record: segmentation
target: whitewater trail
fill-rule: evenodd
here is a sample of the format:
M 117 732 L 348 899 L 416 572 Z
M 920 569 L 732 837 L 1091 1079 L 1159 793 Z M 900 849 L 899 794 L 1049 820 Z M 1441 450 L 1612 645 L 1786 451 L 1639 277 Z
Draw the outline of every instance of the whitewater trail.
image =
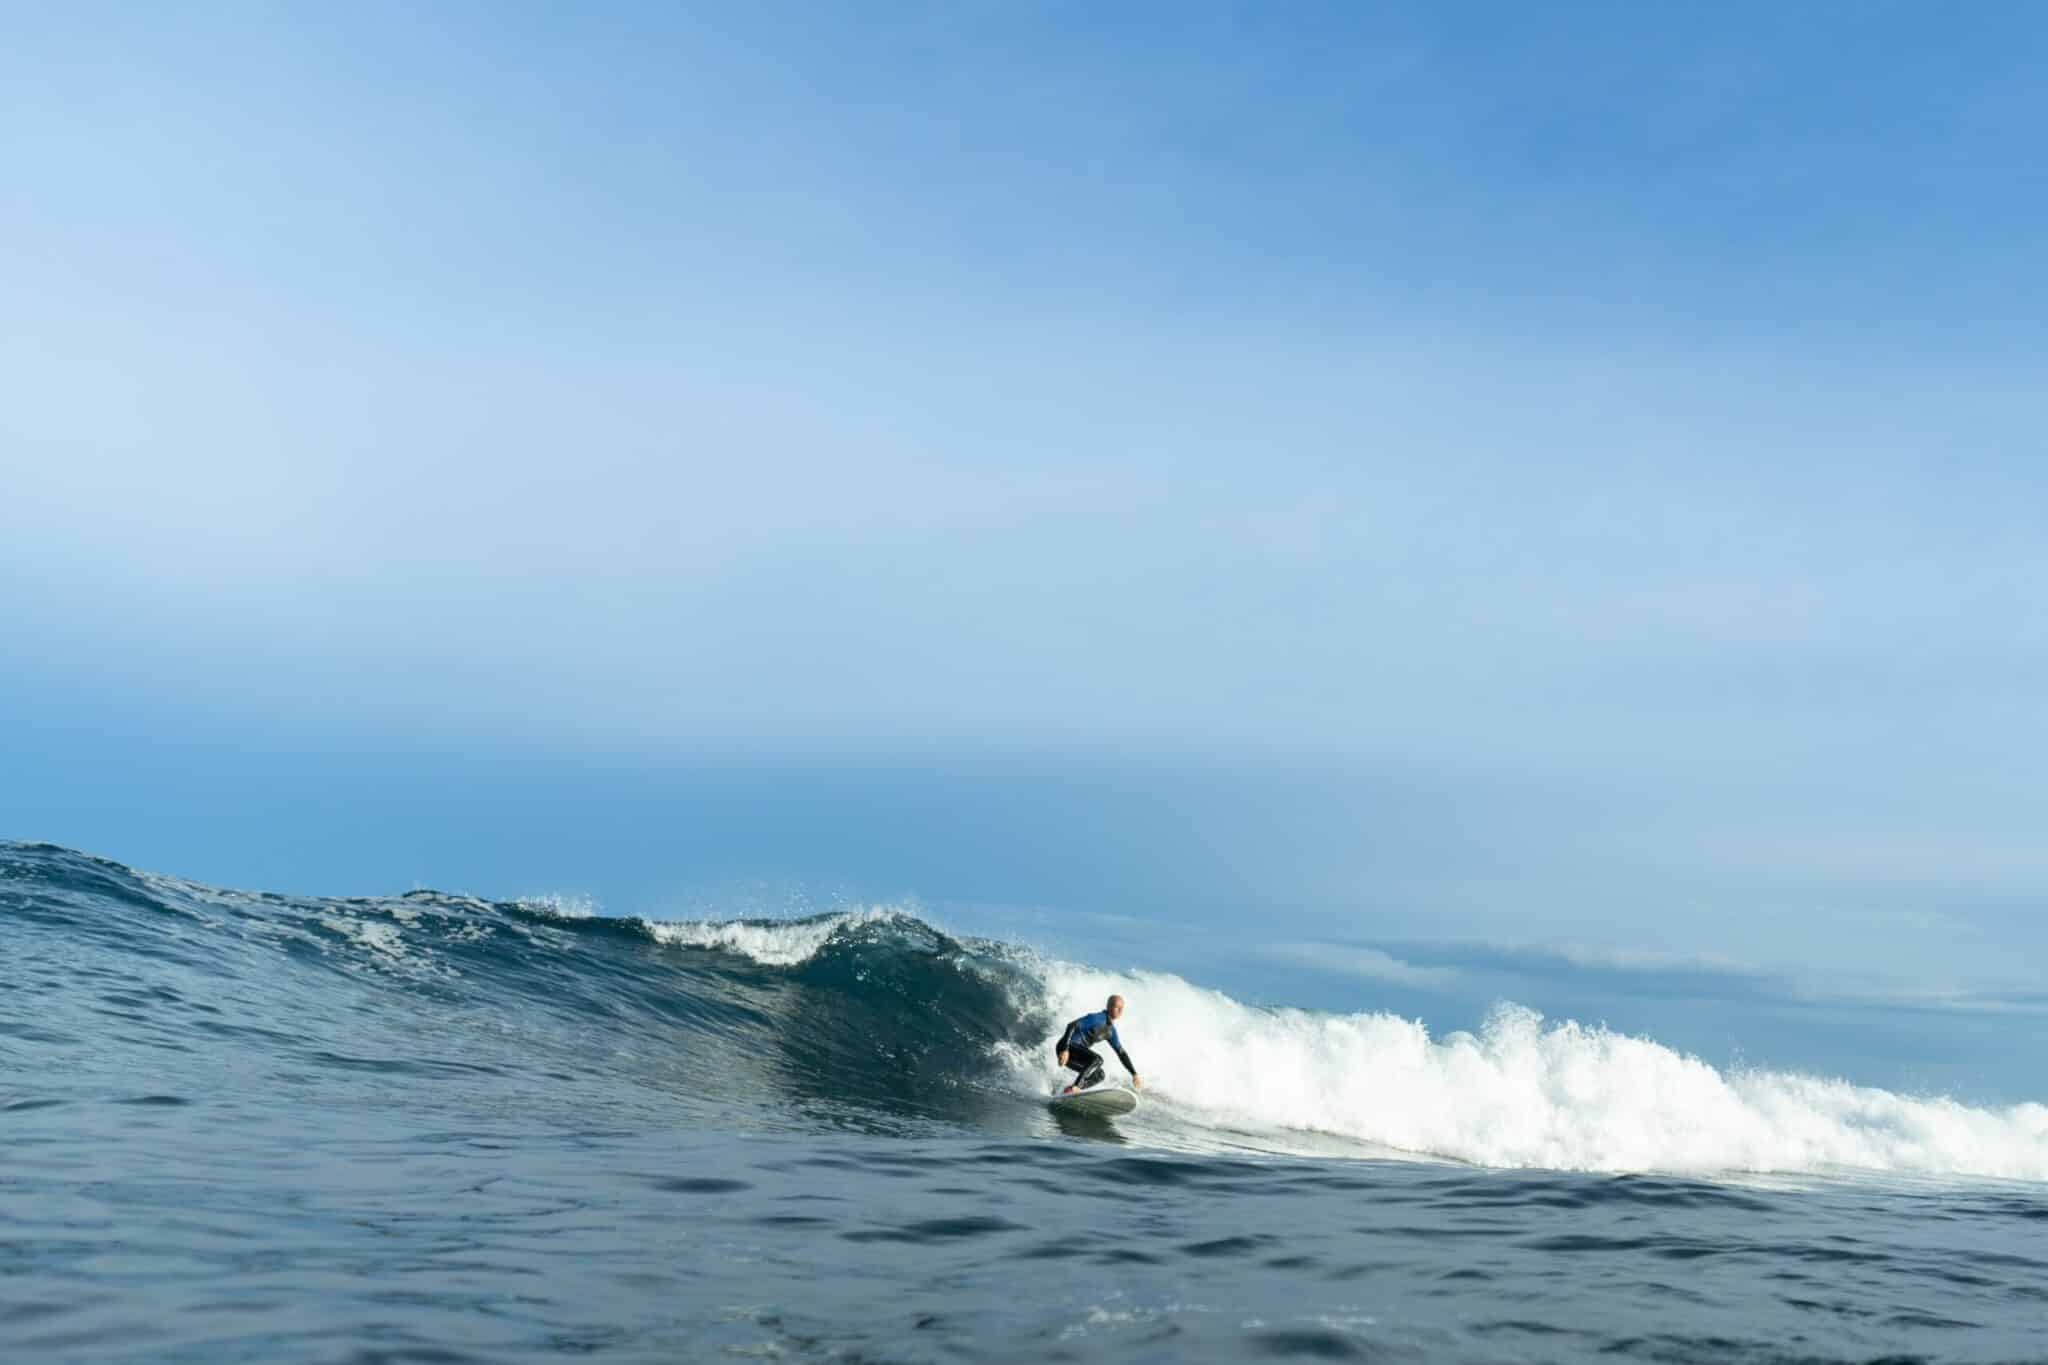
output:
M 1120 992 L 1129 1000 L 1121 1031 L 1145 1079 L 1148 1097 L 1180 1122 L 1240 1134 L 1318 1133 L 1383 1148 L 1488 1166 L 1608 1172 L 1836 1174 L 1845 1170 L 2048 1180 L 2048 1106 L 1974 1107 L 1945 1098 L 1913 1097 L 1830 1078 L 1762 1070 L 1724 1070 L 1649 1040 L 1500 1004 L 1477 1031 L 1433 1035 L 1422 1022 L 1379 1012 L 1342 1014 L 1252 1006 L 1165 972 L 1118 973 L 1044 957 L 1026 948 L 982 942 L 974 950 L 1021 966 L 1019 1011 L 1050 1022 L 1039 1043 L 999 1043 L 991 1049 L 1008 1085 L 1021 1095 L 1042 1095 L 1052 1071 L 1052 1037 L 1060 1024 Z M 733 951 L 767 966 L 796 966 L 852 927 L 916 919 L 902 910 L 871 910 L 795 922 L 705 921 L 649 926 L 659 941 Z

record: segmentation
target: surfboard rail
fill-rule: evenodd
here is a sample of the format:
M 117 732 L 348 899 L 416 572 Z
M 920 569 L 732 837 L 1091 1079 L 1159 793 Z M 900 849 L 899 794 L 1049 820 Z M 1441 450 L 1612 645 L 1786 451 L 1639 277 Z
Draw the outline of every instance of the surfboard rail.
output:
M 1137 1108 L 1138 1098 L 1134 1091 L 1119 1086 L 1106 1084 L 1069 1094 L 1055 1093 L 1049 1097 L 1049 1103 L 1061 1111 L 1097 1115 L 1117 1115 L 1130 1113 Z

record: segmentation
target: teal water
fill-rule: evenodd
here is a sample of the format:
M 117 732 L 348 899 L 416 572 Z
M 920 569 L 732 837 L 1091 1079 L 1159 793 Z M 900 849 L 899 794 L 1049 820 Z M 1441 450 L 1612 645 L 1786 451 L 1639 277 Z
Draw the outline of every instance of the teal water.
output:
M 1119 976 L 884 910 L 787 921 L 649 923 L 425 893 L 386 899 L 315 899 L 207 888 L 48 845 L 0 844 L 0 1356 L 11 1361 L 1035 1360 L 1448 1359 L 1832 1360 L 2041 1358 L 2048 1321 L 2048 1132 L 2036 1105 L 1982 1110 L 1789 1076 L 1726 1076 L 1651 1043 L 1502 1016 L 1481 1035 L 1428 1038 L 1411 1020 L 1253 1008 L 1165 973 Z M 1049 1037 L 1105 983 L 1123 981 L 1133 1000 L 1127 1038 L 1148 1079 L 1147 1101 L 1128 1119 L 1063 1121 L 1042 1103 Z M 1247 1043 L 1267 1065 L 1218 1079 L 1199 1059 Z

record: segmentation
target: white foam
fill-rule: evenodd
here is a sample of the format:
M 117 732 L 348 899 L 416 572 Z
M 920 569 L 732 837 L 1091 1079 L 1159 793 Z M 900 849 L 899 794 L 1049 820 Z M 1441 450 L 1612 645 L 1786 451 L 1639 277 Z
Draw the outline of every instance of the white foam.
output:
M 395 960 L 402 959 L 407 955 L 402 936 L 398 928 L 393 925 L 334 914 L 321 915 L 319 921 L 323 926 L 353 943 L 385 958 Z
M 595 898 L 579 893 L 549 893 L 542 895 L 516 897 L 513 903 L 526 912 L 562 919 L 572 920 L 593 918 L 602 912 Z
M 458 977 L 460 973 L 422 946 L 417 952 L 404 936 L 403 928 L 421 922 L 421 914 L 407 907 L 387 908 L 365 917 L 337 909 L 315 915 L 314 921 L 344 941 L 345 947 L 317 936 L 309 936 L 323 954 L 386 974 L 417 979 Z
M 1797 1074 L 1721 1070 L 1649 1040 L 1570 1022 L 1549 1022 L 1520 1006 L 1499 1006 L 1479 1033 L 1433 1037 L 1421 1023 L 1379 1013 L 1336 1015 L 1254 1008 L 1171 975 L 1143 973 L 1122 977 L 1083 967 L 1047 963 L 1043 1006 L 1059 1021 L 1096 1009 L 1112 990 L 1128 997 L 1121 1032 L 1154 1100 L 1184 1121 L 1243 1132 L 1306 1131 L 1491 1166 L 1610 1171 L 1819 1173 L 1842 1168 L 2048 1180 L 2048 1106 L 1981 1108 Z M 1041 1091 L 1050 1069 L 1050 1037 L 1036 1054 L 1012 1054 L 1020 1086 Z
M 793 966 L 808 960 L 836 933 L 848 927 L 906 917 L 902 911 L 892 908 L 874 907 L 859 910 L 787 922 L 723 920 L 648 923 L 649 931 L 658 942 L 673 946 L 712 948 L 735 952 L 767 966 Z

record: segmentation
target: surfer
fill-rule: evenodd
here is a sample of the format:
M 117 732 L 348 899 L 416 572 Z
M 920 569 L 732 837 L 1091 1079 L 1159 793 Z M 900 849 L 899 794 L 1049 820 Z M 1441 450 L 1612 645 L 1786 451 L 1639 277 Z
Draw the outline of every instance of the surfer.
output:
M 1103 1079 L 1104 1064 L 1091 1045 L 1106 1039 L 1131 1077 L 1133 1089 L 1143 1088 L 1138 1074 L 1117 1033 L 1115 1021 L 1123 1013 L 1124 1001 L 1120 995 L 1110 995 L 1104 1010 L 1082 1016 L 1067 1025 L 1056 1045 L 1056 1056 L 1060 1065 L 1077 1073 L 1077 1081 L 1065 1087 L 1061 1094 L 1070 1094 L 1094 1085 Z

